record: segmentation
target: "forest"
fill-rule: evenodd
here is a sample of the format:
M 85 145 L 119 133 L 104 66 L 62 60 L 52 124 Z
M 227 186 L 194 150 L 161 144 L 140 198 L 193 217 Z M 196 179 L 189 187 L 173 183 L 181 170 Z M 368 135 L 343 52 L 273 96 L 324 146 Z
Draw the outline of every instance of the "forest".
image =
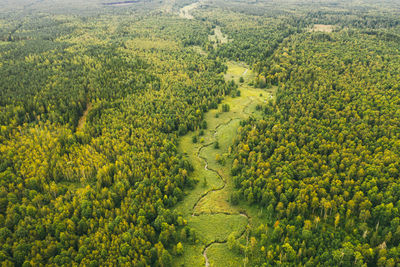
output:
M 0 263 L 5 266 L 183 266 L 395 266 L 400 264 L 400 118 L 400 9 L 395 0 L 380 4 L 370 1 L 267 1 L 185 0 L 91 1 L 7 0 L 0 4 Z
M 250 119 L 242 123 L 239 136 L 235 144 L 236 151 L 232 172 L 241 197 L 250 203 L 256 203 L 264 207 L 270 221 L 253 232 L 256 240 L 253 248 L 259 255 L 254 256 L 255 264 L 266 260 L 271 264 L 287 262 L 294 262 L 306 265 L 361 265 L 395 266 L 398 262 L 400 252 L 398 246 L 400 240 L 398 179 L 399 167 L 399 80 L 399 53 L 398 42 L 383 41 L 375 36 L 355 32 L 351 34 L 344 32 L 327 36 L 309 33 L 286 41 L 273 55 L 265 73 L 259 74 L 265 77 L 267 84 L 280 84 L 275 99 L 261 108 L 265 118 L 258 120 Z

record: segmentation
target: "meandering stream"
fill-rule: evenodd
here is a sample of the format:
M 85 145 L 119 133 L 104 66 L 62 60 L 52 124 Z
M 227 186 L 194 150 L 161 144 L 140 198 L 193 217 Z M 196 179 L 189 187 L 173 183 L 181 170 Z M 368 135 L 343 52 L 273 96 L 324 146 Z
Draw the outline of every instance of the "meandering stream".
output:
M 241 115 L 241 117 L 230 118 L 229 120 L 223 123 L 218 124 L 214 131 L 213 138 L 215 139 L 211 142 L 203 145 L 198 149 L 197 156 L 199 159 L 203 160 L 205 164 L 204 167 L 205 169 L 214 173 L 222 180 L 223 184 L 221 187 L 211 189 L 201 196 L 194 205 L 192 212 L 192 216 L 198 216 L 203 213 L 196 213 L 195 211 L 198 204 L 212 192 L 220 191 L 225 189 L 227 182 L 219 172 L 219 171 L 209 167 L 208 161 L 206 157 L 200 155 L 203 149 L 212 145 L 217 141 L 216 138 L 219 129 L 224 126 L 228 126 L 239 120 L 245 119 Z M 205 266 L 209 267 L 209 260 L 207 255 L 207 251 L 212 245 L 217 244 L 222 244 L 227 242 L 227 238 L 226 240 L 220 241 L 216 240 L 208 243 L 205 247 L 202 253 L 205 260 Z M 243 212 L 239 213 L 223 212 L 216 212 L 221 213 L 228 215 L 237 216 L 242 216 L 246 217 L 247 221 L 247 226 L 250 222 L 250 216 Z M 248 116 L 250 116 L 250 112 L 247 110 L 253 102 L 253 98 L 249 97 L 248 103 L 243 107 L 242 112 Z M 239 234 L 237 238 L 241 238 L 245 233 L 247 227 L 244 227 Z
M 236 238 L 241 239 L 245 234 L 252 218 L 245 212 L 238 209 L 230 204 L 227 199 L 223 200 L 212 198 L 212 194 L 217 194 L 225 190 L 231 190 L 232 184 L 227 189 L 227 183 L 232 181 L 227 181 L 230 177 L 228 168 L 220 168 L 216 166 L 210 166 L 210 160 L 217 154 L 216 150 L 210 151 L 206 154 L 204 150 L 215 144 L 218 138 L 227 138 L 223 134 L 219 135 L 222 131 L 234 133 L 239 126 L 238 121 L 248 118 L 251 114 L 251 107 L 255 109 L 256 104 L 262 102 L 261 91 L 253 88 L 244 84 L 239 84 L 239 89 L 242 93 L 240 97 L 230 98 L 230 104 L 234 105 L 232 110 L 224 114 L 223 118 L 208 116 L 207 125 L 213 125 L 212 129 L 207 130 L 207 142 L 199 147 L 195 151 L 188 153 L 193 155 L 192 161 L 196 156 L 198 161 L 204 163 L 204 171 L 212 173 L 221 181 L 222 185 L 216 184 L 200 194 L 194 203 L 192 204 L 189 217 L 203 218 L 199 216 L 205 215 L 203 220 L 210 219 L 206 215 L 215 215 L 222 214 L 230 216 L 241 216 L 245 217 L 247 221 L 246 225 L 238 227 Z M 205 265 L 209 267 L 210 263 L 207 252 L 213 245 L 227 243 L 228 235 L 223 238 L 215 238 L 210 242 L 206 243 L 202 251 L 202 256 L 204 257 Z M 231 63 L 240 71 L 230 73 L 230 69 L 225 77 L 229 79 L 235 77 L 238 81 L 240 76 L 244 76 L 250 72 L 248 68 L 245 68 L 243 63 Z M 195 19 L 190 12 L 202 5 L 199 1 L 182 8 L 179 12 L 180 17 L 188 19 Z M 229 206 L 229 209 L 201 210 L 201 205 L 208 201 L 215 202 L 221 201 L 225 202 L 225 207 Z M 221 148 L 222 152 L 227 152 L 229 146 L 233 144 L 233 140 L 224 139 L 224 149 Z M 224 99 L 223 103 L 228 102 Z

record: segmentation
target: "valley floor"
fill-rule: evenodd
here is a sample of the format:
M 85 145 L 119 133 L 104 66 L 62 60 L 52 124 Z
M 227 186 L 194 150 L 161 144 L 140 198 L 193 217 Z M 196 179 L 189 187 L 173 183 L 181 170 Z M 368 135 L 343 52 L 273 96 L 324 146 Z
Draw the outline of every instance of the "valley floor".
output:
M 239 86 L 241 93 L 239 97 L 226 97 L 222 103 L 230 106 L 230 112 L 222 112 L 221 108 L 209 111 L 205 116 L 208 127 L 198 143 L 192 143 L 192 136 L 198 133 L 189 133 L 181 138 L 179 148 L 181 152 L 185 154 L 194 167 L 193 176 L 199 180 L 194 190 L 190 190 L 185 198 L 176 208 L 186 219 L 189 227 L 195 230 L 199 240 L 196 245 L 184 244 L 184 255 L 175 261 L 175 265 L 194 266 L 239 266 L 243 264 L 243 258 L 229 250 L 226 242 L 229 235 L 234 233 L 237 238 L 246 238 L 247 225 L 254 223 L 252 217 L 253 213 L 258 217 L 256 209 L 239 205 L 233 206 L 229 201 L 230 194 L 234 191 L 233 182 L 230 172 L 232 162 L 229 156 L 229 147 L 232 145 L 241 121 L 251 116 L 257 116 L 256 106 L 268 100 L 272 95 L 273 91 L 268 91 L 251 87 L 247 84 L 253 77 L 253 73 L 242 64 L 234 62 L 229 62 L 227 72 L 225 76 L 226 81 L 234 80 Z M 226 160 L 224 165 L 217 162 L 217 156 Z M 239 77 L 244 77 L 244 83 L 239 83 Z M 214 145 L 217 140 L 219 144 L 218 150 Z

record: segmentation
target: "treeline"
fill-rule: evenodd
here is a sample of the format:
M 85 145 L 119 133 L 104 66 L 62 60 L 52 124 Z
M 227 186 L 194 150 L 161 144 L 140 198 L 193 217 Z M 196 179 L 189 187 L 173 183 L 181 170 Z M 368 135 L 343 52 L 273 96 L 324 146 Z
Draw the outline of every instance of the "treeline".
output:
M 341 31 L 337 33 L 306 33 L 290 37 L 272 55 L 261 74 L 270 85 L 278 85 L 276 100 L 259 107 L 264 113 L 264 118 L 259 120 L 250 119 L 242 123 L 235 147 L 235 157 L 232 170 L 239 196 L 246 201 L 260 205 L 269 219 L 257 229 L 253 229 L 251 241 L 246 249 L 237 241 L 230 245 L 232 249 L 241 249 L 248 257 L 252 266 L 288 264 L 313 266 L 318 265 L 341 266 L 397 266 L 400 256 L 400 223 L 399 216 L 400 200 L 398 179 L 400 167 L 400 118 L 399 47 L 397 42 L 383 40 L 375 36 L 355 31 Z
M 348 10 L 344 11 L 334 10 L 321 11 L 321 10 L 309 12 L 305 15 L 304 20 L 310 23 L 323 24 L 327 24 L 336 25 L 342 27 L 347 27 L 365 29 L 384 29 L 395 28 L 400 25 L 400 21 L 398 20 L 398 16 L 394 13 L 379 10 L 379 8 L 376 9 L 366 8 L 364 10 L 355 8 L 355 10 Z

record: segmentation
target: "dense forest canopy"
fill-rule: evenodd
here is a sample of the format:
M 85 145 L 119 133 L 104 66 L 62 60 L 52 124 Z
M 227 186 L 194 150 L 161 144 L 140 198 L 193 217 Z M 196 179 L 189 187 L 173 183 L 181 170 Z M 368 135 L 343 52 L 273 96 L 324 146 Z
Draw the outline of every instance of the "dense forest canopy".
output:
M 232 170 L 241 197 L 251 203 L 257 203 L 265 208 L 269 222 L 254 230 L 253 234 L 255 238 L 251 260 L 255 266 L 265 262 L 270 264 L 295 263 L 310 265 L 363 265 L 394 266 L 398 264 L 400 239 L 398 186 L 400 133 L 399 128 L 399 72 L 400 60 L 398 35 L 388 33 L 379 26 L 358 25 L 355 29 L 347 28 L 333 33 L 307 32 L 287 38 L 271 57 L 265 60 L 257 81 L 262 86 L 279 85 L 276 99 L 263 106 L 264 118 L 260 120 L 250 119 L 243 123 L 236 144 L 236 152 Z M 384 26 L 396 28 L 398 22 Z
M 343 32 L 327 36 L 309 33 L 288 40 L 275 53 L 268 65 L 274 68 L 267 71 L 267 82 L 280 83 L 275 102 L 271 102 L 263 108 L 265 116 L 262 120 L 249 120 L 243 123 L 237 146 L 237 153 L 232 171 L 237 176 L 235 182 L 243 198 L 264 206 L 271 219 L 270 224 L 254 232 L 260 240 L 259 246 L 270 247 L 257 261 L 264 261 L 266 256 L 271 264 L 278 262 L 295 262 L 312 264 L 345 265 L 355 262 L 360 265 L 364 263 L 386 266 L 397 263 L 400 228 L 398 224 L 399 208 L 398 187 L 400 131 L 399 124 L 399 50 L 396 42 L 382 41 L 375 37 L 364 34 Z
M 227 160 L 235 186 L 230 195 L 232 205 L 246 204 L 260 210 L 260 217 L 248 226 L 248 238 L 228 239 L 229 249 L 251 266 L 290 265 L 395 266 L 400 263 L 399 177 L 400 165 L 400 9 L 396 1 L 248 1 L 152 1 L 66 1 L 8 0 L 0 2 L 0 262 L 6 266 L 85 265 L 172 266 L 186 246 L 198 244 L 197 234 L 180 214 L 173 209 L 203 179 L 192 175 L 193 165 L 177 148 L 181 136 L 191 132 L 201 133 L 208 126 L 204 116 L 211 108 L 229 112 L 229 104 L 219 105 L 227 95 L 240 96 L 239 85 L 224 79 L 228 60 L 246 63 L 256 75 L 246 86 L 266 89 L 277 88 L 274 98 L 257 107 L 263 116 L 243 120 Z M 194 4 L 193 19 L 178 17 L 180 9 Z M 217 34 L 227 35 L 223 43 Z
M 204 43 L 207 39 L 208 27 L 207 23 L 189 23 L 170 18 L 150 17 L 140 19 L 106 14 L 89 18 L 83 17 L 46 15 L 42 17 L 27 17 L 16 31 L 4 36 L 1 48 L 1 133 L 0 156 L 1 185 L 0 196 L 1 249 L 0 258 L 3 263 L 17 265 L 60 264 L 115 265 L 128 264 L 148 265 L 155 264 L 167 266 L 171 259 L 171 248 L 181 239 L 177 228 L 185 225 L 184 221 L 168 209 L 183 197 L 182 191 L 185 186 L 193 186 L 194 180 L 188 176 L 192 166 L 176 152 L 177 137 L 199 127 L 205 111 L 216 107 L 222 96 L 228 93 L 229 89 L 220 74 L 225 68 L 221 61 L 206 59 L 185 46 Z M 80 124 L 80 117 L 87 112 L 84 125 Z

